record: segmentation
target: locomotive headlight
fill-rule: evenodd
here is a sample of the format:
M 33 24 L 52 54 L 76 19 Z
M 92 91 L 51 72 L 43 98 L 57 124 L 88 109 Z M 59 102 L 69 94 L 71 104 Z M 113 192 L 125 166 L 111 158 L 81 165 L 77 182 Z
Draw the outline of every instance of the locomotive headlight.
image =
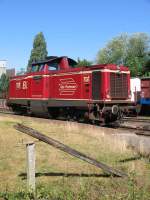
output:
M 141 92 L 141 97 L 144 98 L 144 92 Z
M 106 98 L 110 98 L 110 91 L 108 89 L 106 93 Z
M 106 94 L 106 98 L 110 98 L 110 95 L 108 94 Z
M 131 92 L 130 90 L 128 97 L 129 98 L 131 98 Z

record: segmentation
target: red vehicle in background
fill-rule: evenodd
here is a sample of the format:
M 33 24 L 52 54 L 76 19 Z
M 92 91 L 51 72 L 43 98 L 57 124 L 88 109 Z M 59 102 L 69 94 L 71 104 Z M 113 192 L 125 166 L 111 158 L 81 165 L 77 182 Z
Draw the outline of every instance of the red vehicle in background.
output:
M 138 100 L 138 104 L 142 105 L 141 106 L 141 112 L 142 114 L 146 114 L 146 115 L 150 116 L 150 77 L 142 77 L 141 80 L 141 97 L 139 102 Z
M 25 113 L 39 115 L 46 115 L 55 118 L 64 117 L 68 119 L 102 121 L 108 123 L 116 120 L 121 117 L 122 113 L 127 112 L 130 107 L 130 72 L 127 67 L 121 66 L 117 66 L 113 64 L 76 67 L 77 63 L 73 59 L 66 57 L 49 57 L 49 59 L 42 62 L 34 63 L 32 65 L 31 70 L 24 75 L 14 77 L 10 80 L 8 100 L 7 104 L 15 112 L 20 113 Z

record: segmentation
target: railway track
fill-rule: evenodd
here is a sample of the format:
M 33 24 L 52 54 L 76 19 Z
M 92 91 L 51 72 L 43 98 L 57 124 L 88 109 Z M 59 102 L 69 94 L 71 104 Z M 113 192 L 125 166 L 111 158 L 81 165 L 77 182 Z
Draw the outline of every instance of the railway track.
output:
M 133 122 L 137 122 L 150 123 L 150 116 L 149 118 L 141 117 L 124 117 L 123 120 L 124 122 L 128 121 Z
M 7 114 L 17 115 L 15 113 L 9 110 L 4 109 L 0 109 L 0 113 Z
M 145 131 L 148 136 L 147 132 L 150 132 L 150 118 L 140 117 L 126 117 L 124 118 L 123 118 L 122 122 L 123 122 L 120 126 L 119 128 L 128 130 L 133 131 L 135 131 L 135 133 L 141 132 L 144 136 Z
M 108 127 L 111 128 L 120 129 L 130 131 L 132 131 L 132 133 L 136 133 L 135 134 L 139 132 L 143 134 L 143 136 L 146 131 L 146 135 L 148 135 L 147 132 L 149 132 L 150 134 L 150 123 L 148 126 L 148 124 L 150 121 L 149 119 L 137 118 L 131 118 L 127 117 L 123 119 L 123 122 L 125 122 L 118 125 L 113 124 L 110 126 L 106 126 L 106 125 L 103 127 L 108 128 Z M 16 114 L 13 112 L 7 109 L 0 109 L 0 113 L 2 114 L 6 114 L 19 116 L 20 115 Z M 137 125 L 137 122 L 147 123 L 144 125 L 145 124 L 141 125 Z M 125 123 L 128 122 L 132 122 L 132 125 L 126 124 Z M 65 121 L 60 119 L 57 121 Z M 25 115 L 21 115 L 23 116 L 30 117 L 26 115 Z M 134 122 L 136 122 L 135 126 L 134 123 Z M 33 118 L 35 118 L 34 116 Z
M 134 126 L 136 127 L 132 126 L 121 125 L 117 128 L 120 128 L 126 130 L 127 130 L 131 131 L 129 130 L 136 131 L 139 132 L 137 131 L 143 132 L 141 131 L 146 132 L 150 132 L 150 126 Z M 136 133 L 137 132 L 135 132 L 135 133 Z

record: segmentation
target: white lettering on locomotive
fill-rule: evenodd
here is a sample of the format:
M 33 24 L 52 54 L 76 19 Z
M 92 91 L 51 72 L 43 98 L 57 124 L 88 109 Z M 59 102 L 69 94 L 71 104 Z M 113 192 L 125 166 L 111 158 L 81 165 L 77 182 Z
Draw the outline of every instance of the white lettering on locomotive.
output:
M 60 79 L 59 90 L 60 95 L 73 95 L 77 89 L 78 86 L 73 78 L 68 78 L 64 79 Z
M 84 76 L 83 79 L 84 82 L 87 83 L 90 81 L 90 76 Z
M 22 89 L 26 90 L 28 88 L 27 85 L 27 81 L 23 81 L 22 85 Z
M 21 82 L 16 82 L 16 89 L 21 89 Z
M 19 90 L 21 89 L 26 90 L 28 88 L 27 81 L 23 81 L 22 83 L 20 82 L 16 82 L 16 89 Z

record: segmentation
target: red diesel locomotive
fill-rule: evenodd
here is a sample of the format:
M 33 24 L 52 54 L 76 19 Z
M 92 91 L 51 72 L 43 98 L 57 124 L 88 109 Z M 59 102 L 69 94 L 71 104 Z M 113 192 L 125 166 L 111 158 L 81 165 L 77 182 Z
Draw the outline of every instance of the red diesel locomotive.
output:
M 122 113 L 128 111 L 130 103 L 130 73 L 127 67 L 121 66 L 117 66 L 113 64 L 103 65 L 97 65 L 80 67 L 76 67 L 77 63 L 73 59 L 65 57 L 51 57 L 43 62 L 34 63 L 29 71 L 25 75 L 13 77 L 10 81 L 8 100 L 7 104 L 14 112 L 22 114 L 26 113 L 40 115 L 45 115 L 56 118 L 64 117 L 68 119 L 83 120 L 88 120 L 106 122 L 111 122 L 116 120 L 121 117 Z

